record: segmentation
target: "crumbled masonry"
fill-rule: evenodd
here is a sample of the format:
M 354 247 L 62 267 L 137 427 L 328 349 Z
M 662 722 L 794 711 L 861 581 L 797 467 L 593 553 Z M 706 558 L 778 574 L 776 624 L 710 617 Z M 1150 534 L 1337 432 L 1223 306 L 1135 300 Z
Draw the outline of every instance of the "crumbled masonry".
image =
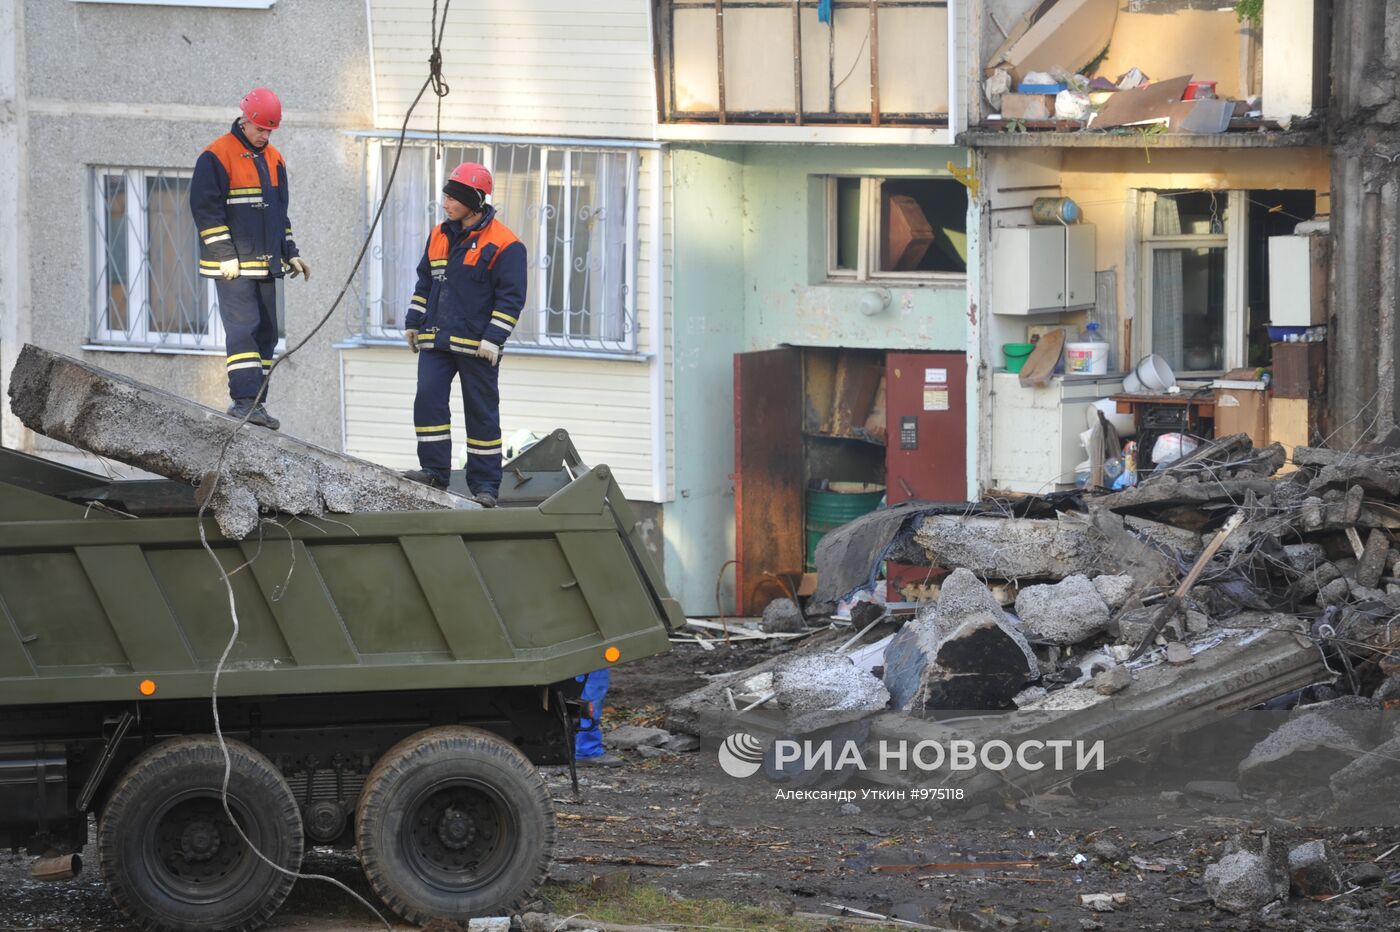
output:
M 25 425 L 38 433 L 145 471 L 198 486 L 208 483 L 227 443 L 222 476 L 209 508 L 223 534 L 237 540 L 255 531 L 263 512 L 316 516 L 371 511 L 433 510 L 480 507 L 464 498 L 407 480 L 392 470 L 319 447 L 277 432 L 249 426 L 235 432 L 236 421 L 218 411 L 62 355 L 27 344 L 18 357 L 8 389 L 12 410 Z

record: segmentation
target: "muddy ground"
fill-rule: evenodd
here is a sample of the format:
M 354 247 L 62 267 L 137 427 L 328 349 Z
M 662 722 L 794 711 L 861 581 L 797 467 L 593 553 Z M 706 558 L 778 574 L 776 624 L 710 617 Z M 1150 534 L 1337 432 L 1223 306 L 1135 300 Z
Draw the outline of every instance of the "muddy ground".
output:
M 757 812 L 729 813 L 700 753 L 648 760 L 628 754 L 626 768 L 582 772 L 582 799 L 574 799 L 566 770 L 552 767 L 547 774 L 561 823 L 550 884 L 570 884 L 621 871 L 682 897 L 717 897 L 790 911 L 833 914 L 843 906 L 950 928 L 977 930 L 1044 929 L 1292 929 L 1321 930 L 1400 929 L 1400 892 L 1373 885 L 1326 902 L 1294 898 L 1259 913 L 1238 916 L 1216 909 L 1204 892 L 1202 873 L 1233 835 L 1269 829 L 1278 845 L 1325 837 L 1349 866 L 1374 860 L 1400 841 L 1400 831 L 1354 829 L 1317 834 L 1277 821 L 1268 827 L 1215 816 L 1205 800 L 1185 805 L 1146 828 L 1117 828 L 1110 808 L 1086 820 L 1094 828 L 1072 832 L 998 823 L 998 814 L 981 809 L 926 818 L 837 811 L 796 825 Z M 45 886 L 28 880 L 26 857 L 0 855 L 0 929 L 118 930 L 126 928 L 107 900 L 90 849 L 85 872 L 76 881 Z M 772 654 L 774 647 L 705 651 L 690 647 L 616 669 L 607 722 L 656 724 L 665 700 L 705 684 L 704 674 L 745 667 Z M 272 926 L 279 929 L 373 929 L 378 925 L 343 894 L 323 884 L 300 882 Z M 371 894 L 350 855 L 321 850 L 309 854 L 304 870 L 329 873 L 367 896 Z M 1093 913 L 1077 905 L 1080 893 L 1127 893 L 1128 904 L 1111 913 Z M 1400 869 L 1399 850 L 1380 862 L 1386 875 Z M 968 867 L 987 862 L 1022 862 L 1020 866 Z

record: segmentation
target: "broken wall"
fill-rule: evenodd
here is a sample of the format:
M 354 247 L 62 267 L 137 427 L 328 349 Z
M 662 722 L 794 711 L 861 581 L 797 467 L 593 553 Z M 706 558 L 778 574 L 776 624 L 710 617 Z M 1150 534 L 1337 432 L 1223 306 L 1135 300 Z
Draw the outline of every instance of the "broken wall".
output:
M 1112 81 L 1135 66 L 1155 81 L 1188 74 L 1199 80 L 1215 80 L 1217 96 L 1223 99 L 1242 99 L 1252 93 L 1255 43 L 1249 24 L 1239 22 L 1234 10 L 1223 4 L 1213 4 L 1220 9 L 1202 9 L 1190 2 L 1145 2 L 1131 0 L 1121 4 L 1107 53 L 1095 72 Z

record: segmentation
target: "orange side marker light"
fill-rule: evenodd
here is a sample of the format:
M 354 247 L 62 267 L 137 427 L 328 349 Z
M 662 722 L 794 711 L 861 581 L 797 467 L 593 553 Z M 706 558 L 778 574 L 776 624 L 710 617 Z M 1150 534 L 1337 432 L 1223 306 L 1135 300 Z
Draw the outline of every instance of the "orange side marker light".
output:
M 604 652 L 604 657 L 607 662 L 612 663 L 616 663 L 620 658 L 621 654 L 619 649 L 615 646 L 608 646 Z
M 148 697 L 154 695 L 157 690 L 157 685 L 154 680 L 148 679 L 143 679 L 139 685 L 139 692 L 144 696 Z

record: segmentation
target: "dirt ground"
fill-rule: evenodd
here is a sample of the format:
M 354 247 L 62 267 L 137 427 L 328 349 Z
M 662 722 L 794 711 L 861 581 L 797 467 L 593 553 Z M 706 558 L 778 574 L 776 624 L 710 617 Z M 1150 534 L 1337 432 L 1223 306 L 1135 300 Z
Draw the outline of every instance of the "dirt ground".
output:
M 582 770 L 582 797 L 574 798 L 565 768 L 546 772 L 559 817 L 559 845 L 541 906 L 563 885 L 587 882 L 620 871 L 630 871 L 632 884 L 651 884 L 680 897 L 715 897 L 790 911 L 838 915 L 842 906 L 937 926 L 967 930 L 1062 929 L 1287 929 L 1310 930 L 1400 929 L 1400 892 L 1372 885 L 1327 902 L 1293 898 L 1260 913 L 1237 916 L 1217 909 L 1205 894 L 1202 874 L 1232 835 L 1263 828 L 1213 816 L 1204 802 L 1147 828 L 1116 828 L 1107 810 L 1095 831 L 1071 833 L 1000 824 L 985 810 L 921 820 L 851 812 L 797 826 L 768 824 L 761 814 L 731 820 L 712 781 L 701 776 L 704 752 L 647 760 L 628 754 L 625 768 Z M 109 903 L 89 849 L 84 873 L 71 883 L 47 885 L 30 881 L 24 856 L 0 855 L 0 929 L 114 930 L 127 928 Z M 709 653 L 690 647 L 616 669 L 606 723 L 660 723 L 662 702 L 704 684 L 704 674 L 745 667 L 772 654 L 774 647 L 721 648 Z M 300 882 L 270 929 L 374 929 L 378 924 L 344 894 L 324 884 Z M 1323 834 L 1347 865 L 1374 860 L 1400 842 L 1400 831 L 1372 829 Z M 318 849 L 308 856 L 304 870 L 327 873 L 370 895 L 352 855 Z M 1093 913 L 1077 904 L 1080 893 L 1126 893 L 1129 901 L 1112 913 Z M 1290 846 L 1317 836 L 1279 824 L 1269 826 L 1277 843 Z M 1385 874 L 1400 870 L 1399 850 L 1381 860 Z M 968 868 L 971 862 L 1013 865 Z

